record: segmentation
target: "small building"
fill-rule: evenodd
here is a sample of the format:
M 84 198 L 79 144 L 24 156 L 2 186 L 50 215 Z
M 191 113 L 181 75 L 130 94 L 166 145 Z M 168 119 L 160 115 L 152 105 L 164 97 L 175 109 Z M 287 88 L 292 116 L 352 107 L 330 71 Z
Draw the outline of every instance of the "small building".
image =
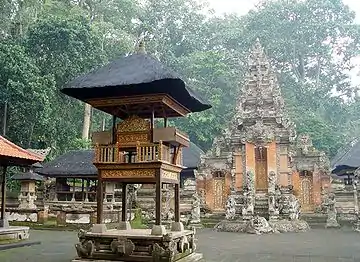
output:
M 18 208 L 21 209 L 26 209 L 30 210 L 31 209 L 36 210 L 37 206 L 36 206 L 35 202 L 37 198 L 36 191 L 36 182 L 43 181 L 44 181 L 44 177 L 36 173 L 31 169 L 30 169 L 26 172 L 18 173 L 13 176 L 12 175 L 12 180 L 16 180 L 20 181 L 21 187 L 18 199 L 19 199 L 19 204 Z
M 332 158 L 331 162 L 331 166 L 332 170 L 331 173 L 333 178 L 337 180 L 342 180 L 345 186 L 352 185 L 353 179 L 354 174 L 356 169 L 360 167 L 360 139 L 355 139 L 349 143 L 339 150 L 337 154 Z
M 29 166 L 38 162 L 42 162 L 44 159 L 43 157 L 32 152 L 26 150 L 20 147 L 1 136 L 0 137 L 0 166 L 2 170 L 1 181 L 1 206 L 0 229 L 0 238 L 4 237 L 8 237 L 20 239 L 27 239 L 29 236 L 29 227 L 9 227 L 8 220 L 6 216 L 6 172 L 8 167 L 13 166 Z

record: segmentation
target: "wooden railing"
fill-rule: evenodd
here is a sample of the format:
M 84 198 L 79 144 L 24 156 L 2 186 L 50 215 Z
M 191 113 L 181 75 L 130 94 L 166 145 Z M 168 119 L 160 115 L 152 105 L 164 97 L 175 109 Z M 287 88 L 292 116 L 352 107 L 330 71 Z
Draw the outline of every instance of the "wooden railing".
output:
M 136 147 L 136 151 L 132 153 L 131 161 L 129 161 L 129 158 L 118 144 L 112 145 L 108 145 L 104 146 L 97 145 L 95 148 L 95 156 L 94 163 L 138 163 L 149 162 L 162 161 L 170 163 L 173 163 L 174 160 L 177 165 L 182 165 L 182 153 L 180 148 L 176 159 L 174 159 L 174 153 L 169 147 L 170 146 L 164 145 L 161 141 L 158 143 L 154 143 L 142 144 L 138 143 Z

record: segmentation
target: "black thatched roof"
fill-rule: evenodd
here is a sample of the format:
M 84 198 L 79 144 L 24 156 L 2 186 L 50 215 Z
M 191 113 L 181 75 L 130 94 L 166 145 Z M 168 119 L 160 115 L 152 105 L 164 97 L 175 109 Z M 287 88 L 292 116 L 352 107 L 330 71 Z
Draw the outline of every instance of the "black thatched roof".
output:
M 211 108 L 211 105 L 204 101 L 189 88 L 185 84 L 178 74 L 168 68 L 156 59 L 148 55 L 142 53 L 138 53 L 117 59 L 112 62 L 85 75 L 78 77 L 72 81 L 64 88 L 60 91 L 65 94 L 83 101 L 94 98 L 102 98 L 128 96 L 158 94 L 167 94 L 192 112 L 199 112 Z
M 97 169 L 93 164 L 94 154 L 94 150 L 72 150 L 58 157 L 52 161 L 43 164 L 43 168 L 37 169 L 36 168 L 36 172 L 45 176 L 54 177 L 97 177 Z
M 42 175 L 52 177 L 97 177 L 97 169 L 93 164 L 94 154 L 94 150 L 74 150 L 66 153 L 58 157 L 52 161 L 47 163 L 43 164 L 43 168 L 36 169 L 36 172 Z M 198 147 L 195 144 L 191 143 L 189 148 L 183 148 L 183 162 L 184 166 L 190 169 L 194 169 L 198 166 L 200 159 L 200 154 L 204 152 Z
M 344 173 L 344 171 L 354 170 L 359 167 L 360 167 L 360 140 L 355 140 L 350 143 L 343 148 L 344 149 L 339 150 L 338 154 L 332 159 L 331 163 L 332 169 L 333 167 L 332 173 L 336 174 L 340 174 Z
M 200 162 L 200 155 L 204 153 L 202 149 L 201 149 L 196 145 L 194 143 L 190 143 L 190 146 L 186 148 L 183 148 L 183 165 L 187 168 L 193 168 L 193 169 L 197 168 Z
M 26 180 L 43 181 L 44 179 L 44 177 L 36 173 L 31 170 L 27 171 L 29 172 L 22 173 L 18 173 L 12 176 L 11 179 L 16 180 Z

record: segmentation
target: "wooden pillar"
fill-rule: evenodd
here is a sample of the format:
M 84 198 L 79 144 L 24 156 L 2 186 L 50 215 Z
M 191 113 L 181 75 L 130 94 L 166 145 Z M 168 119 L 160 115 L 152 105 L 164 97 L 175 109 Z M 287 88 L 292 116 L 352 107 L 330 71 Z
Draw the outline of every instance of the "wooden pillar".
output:
M 96 193 L 97 199 L 97 224 L 102 224 L 103 220 L 103 183 L 101 179 L 98 179 L 97 184 L 97 195 Z
M 175 222 L 180 222 L 180 187 L 178 183 L 176 184 L 175 185 Z
M 160 177 L 160 173 L 159 175 L 156 184 L 156 193 L 155 200 L 156 204 L 155 219 L 155 225 L 161 225 L 161 218 L 162 200 L 162 185 Z
M 5 218 L 6 200 L 6 176 L 7 166 L 3 166 L 2 178 L 1 191 L 2 189 L 1 202 L 1 220 L 3 221 Z
M 165 116 L 164 118 L 164 128 L 166 128 L 168 124 L 167 118 Z
M 128 184 L 124 183 L 122 185 L 122 214 L 121 221 L 125 222 L 126 221 L 127 205 L 127 185 Z
M 151 141 L 153 144 L 154 139 L 153 141 L 154 130 L 153 132 L 155 123 L 154 121 L 155 121 L 154 109 L 152 109 L 151 118 Z
M 113 116 L 112 129 L 112 144 L 115 144 L 116 142 L 116 121 L 117 117 L 115 116 Z

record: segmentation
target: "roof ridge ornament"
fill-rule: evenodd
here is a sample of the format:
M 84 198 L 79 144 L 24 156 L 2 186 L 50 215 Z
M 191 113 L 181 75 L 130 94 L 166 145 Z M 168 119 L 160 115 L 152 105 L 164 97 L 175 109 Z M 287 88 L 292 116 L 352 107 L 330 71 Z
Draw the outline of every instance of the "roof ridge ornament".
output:
M 145 37 L 146 37 L 148 33 L 146 32 L 142 32 L 144 33 L 141 33 L 136 42 L 135 53 L 140 54 L 146 54 L 145 45 Z

